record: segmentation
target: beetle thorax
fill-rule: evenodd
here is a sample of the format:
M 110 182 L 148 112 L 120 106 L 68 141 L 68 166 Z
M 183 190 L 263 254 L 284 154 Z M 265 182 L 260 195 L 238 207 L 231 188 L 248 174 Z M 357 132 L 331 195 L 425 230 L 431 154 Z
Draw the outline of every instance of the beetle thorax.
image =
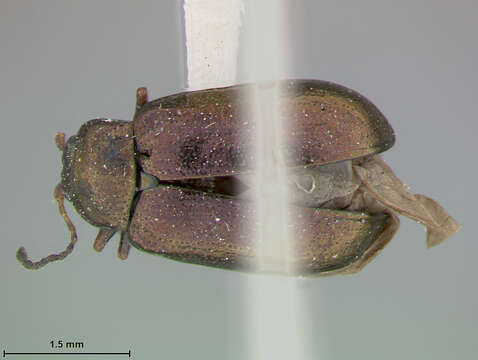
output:
M 69 138 L 63 154 L 63 169 L 61 177 L 61 184 L 67 199 L 71 201 L 82 217 L 95 226 L 108 227 L 119 230 L 126 229 L 130 215 L 130 209 L 136 186 L 136 167 L 134 157 L 134 142 L 131 122 L 105 119 L 95 119 L 89 121 L 82 126 L 77 134 Z

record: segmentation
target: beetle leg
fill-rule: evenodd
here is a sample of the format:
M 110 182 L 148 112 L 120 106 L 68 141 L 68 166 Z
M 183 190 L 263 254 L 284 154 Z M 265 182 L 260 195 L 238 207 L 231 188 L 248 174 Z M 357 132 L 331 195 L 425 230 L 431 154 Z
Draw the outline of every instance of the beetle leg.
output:
M 119 258 L 123 260 L 127 259 L 129 253 L 130 247 L 129 237 L 128 236 L 127 231 L 122 231 L 121 234 L 120 244 L 118 250 L 118 254 Z
M 107 228 L 101 228 L 94 242 L 93 248 L 98 252 L 102 251 L 107 243 L 116 232 L 115 230 Z
M 144 104 L 148 102 L 148 95 L 147 88 L 145 87 L 140 87 L 137 89 L 136 96 L 136 107 L 137 109 L 141 108 Z

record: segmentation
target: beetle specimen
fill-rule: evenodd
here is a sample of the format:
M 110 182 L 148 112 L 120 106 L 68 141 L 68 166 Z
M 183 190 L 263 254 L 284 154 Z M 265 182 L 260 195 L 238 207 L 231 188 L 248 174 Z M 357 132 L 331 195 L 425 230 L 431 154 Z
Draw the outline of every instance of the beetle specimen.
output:
M 50 262 L 64 258 L 72 251 L 77 239 L 76 231 L 63 206 L 64 194 L 84 219 L 100 229 L 93 248 L 99 252 L 116 232 L 120 232 L 119 258 L 126 259 L 131 245 L 145 251 L 184 262 L 228 269 L 249 270 L 254 268 L 257 246 L 248 229 L 254 226 L 254 207 L 247 197 L 245 175 L 253 171 L 254 155 L 248 151 L 253 145 L 254 117 L 248 109 L 252 84 L 228 87 L 180 93 L 148 102 L 146 88 L 138 88 L 136 110 L 133 121 L 98 119 L 88 121 L 65 143 L 64 134 L 59 133 L 55 138 L 57 145 L 63 152 L 63 169 L 60 183 L 54 192 L 61 213 L 71 231 L 71 242 L 63 252 L 51 255 L 36 262 L 29 260 L 23 247 L 18 250 L 17 257 L 26 268 L 37 269 Z M 286 80 L 279 83 L 280 90 L 279 109 L 286 126 L 287 144 L 284 150 L 285 165 L 292 169 L 290 179 L 292 198 L 288 214 L 290 226 L 295 234 L 293 262 L 298 275 L 327 275 L 359 272 L 390 240 L 400 224 L 394 210 L 427 226 L 427 244 L 434 247 L 461 227 L 435 201 L 424 196 L 411 194 L 377 154 L 390 148 L 395 140 L 393 131 L 382 113 L 368 100 L 356 92 L 334 83 L 315 80 Z

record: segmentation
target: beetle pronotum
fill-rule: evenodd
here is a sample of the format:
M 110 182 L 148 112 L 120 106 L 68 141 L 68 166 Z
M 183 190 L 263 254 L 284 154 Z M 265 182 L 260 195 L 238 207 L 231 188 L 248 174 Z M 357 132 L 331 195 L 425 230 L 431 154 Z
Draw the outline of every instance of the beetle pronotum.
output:
M 85 220 L 100 229 L 93 246 L 99 252 L 116 232 L 121 232 L 119 258 L 126 259 L 131 245 L 148 252 L 185 262 L 235 270 L 252 270 L 257 246 L 246 229 L 253 227 L 254 209 L 246 195 L 245 176 L 253 170 L 254 154 L 247 152 L 252 145 L 254 130 L 253 116 L 247 110 L 251 85 L 239 85 L 229 87 L 179 93 L 148 102 L 146 88 L 138 88 L 137 105 L 133 121 L 98 119 L 88 121 L 65 143 L 63 134 L 57 134 L 56 143 L 63 152 L 63 168 L 60 184 L 54 189 L 61 213 L 71 231 L 71 241 L 66 250 L 32 263 L 22 246 L 16 256 L 26 268 L 37 269 L 52 261 L 63 259 L 72 251 L 77 238 L 76 232 L 63 207 L 63 193 Z M 368 100 L 356 92 L 334 83 L 315 80 L 285 80 L 277 84 L 280 88 L 280 113 L 287 126 L 289 138 L 284 152 L 285 164 L 293 170 L 290 180 L 292 200 L 288 215 L 295 234 L 293 262 L 298 275 L 326 275 L 357 272 L 371 260 L 392 238 L 400 223 L 394 210 L 427 226 L 427 244 L 432 247 L 455 233 L 461 227 L 435 201 L 424 196 L 411 194 L 377 154 L 390 148 L 395 140 L 393 131 L 382 113 Z

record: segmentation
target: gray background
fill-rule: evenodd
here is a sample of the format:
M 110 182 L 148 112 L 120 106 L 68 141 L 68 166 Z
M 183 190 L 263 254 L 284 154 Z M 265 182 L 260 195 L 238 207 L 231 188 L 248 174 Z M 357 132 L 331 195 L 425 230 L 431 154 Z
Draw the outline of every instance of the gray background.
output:
M 179 91 L 184 87 L 182 34 L 178 1 L 35 1 L 1 0 L 0 5 L 0 95 L 2 187 L 2 245 L 0 253 L 0 346 L 7 351 L 49 351 L 50 340 L 84 341 L 86 351 L 132 351 L 136 359 L 150 359 L 154 353 L 170 359 L 247 359 L 247 316 L 244 312 L 244 284 L 253 276 L 178 263 L 134 251 L 125 263 L 116 259 L 117 237 L 99 255 L 90 248 L 97 232 L 68 207 L 79 234 L 79 243 L 70 258 L 35 272 L 24 270 L 13 257 L 18 246 L 25 245 L 33 259 L 64 248 L 69 236 L 50 193 L 59 180 L 60 155 L 52 140 L 57 130 L 72 135 L 85 120 L 100 116 L 127 119 L 132 118 L 136 86 L 148 86 L 152 99 Z M 400 231 L 379 257 L 358 275 L 318 279 L 298 279 L 301 295 L 306 301 L 306 340 L 311 356 L 322 359 L 449 359 L 472 358 L 476 351 L 478 293 L 476 286 L 478 244 L 474 230 L 477 194 L 477 135 L 478 55 L 478 10 L 474 1 L 302 1 L 295 1 L 290 16 L 295 62 L 291 77 L 318 78 L 337 82 L 362 92 L 383 111 L 396 131 L 397 144 L 383 157 L 412 190 L 435 198 L 464 225 L 462 231 L 439 247 L 427 251 L 423 227 L 403 217 Z

